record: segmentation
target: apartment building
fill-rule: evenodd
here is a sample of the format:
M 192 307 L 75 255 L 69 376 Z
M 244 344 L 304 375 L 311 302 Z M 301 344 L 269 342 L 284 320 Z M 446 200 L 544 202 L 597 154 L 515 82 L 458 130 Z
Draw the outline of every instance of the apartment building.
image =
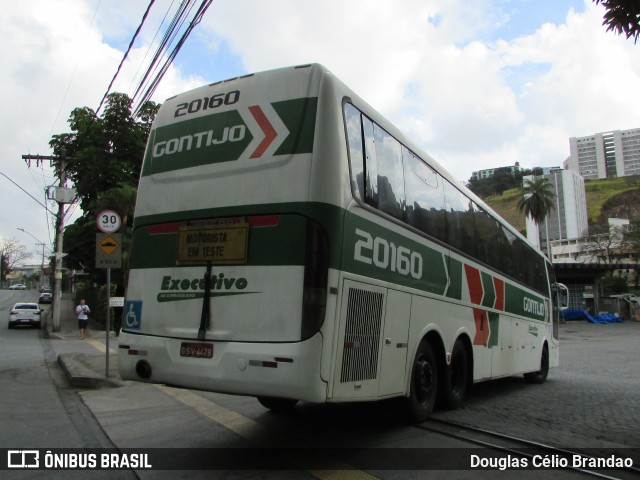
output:
M 570 156 L 564 161 L 564 168 L 572 170 L 576 172 L 586 179 L 596 179 L 636 175 L 640 175 L 640 129 L 630 129 L 599 133 L 583 137 L 573 137 L 569 138 L 570 148 Z

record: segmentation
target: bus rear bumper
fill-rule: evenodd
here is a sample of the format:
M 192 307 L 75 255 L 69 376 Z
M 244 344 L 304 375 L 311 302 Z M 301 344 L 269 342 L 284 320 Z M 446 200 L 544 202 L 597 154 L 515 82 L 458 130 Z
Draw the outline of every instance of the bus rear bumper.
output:
M 322 338 L 319 334 L 304 342 L 284 343 L 202 342 L 134 334 L 122 332 L 119 339 L 118 369 L 122 379 L 153 383 L 159 383 L 201 390 L 232 394 L 290 398 L 310 402 L 321 403 L 326 401 L 328 385 L 320 379 L 320 365 Z M 189 357 L 184 354 L 198 355 Z

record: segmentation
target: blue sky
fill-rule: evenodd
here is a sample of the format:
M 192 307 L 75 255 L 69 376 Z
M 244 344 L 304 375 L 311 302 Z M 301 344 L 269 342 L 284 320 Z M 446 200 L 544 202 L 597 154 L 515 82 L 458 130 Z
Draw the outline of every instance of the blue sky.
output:
M 569 137 L 640 126 L 640 45 L 607 31 L 602 25 L 603 8 L 590 0 L 325 0 L 316 3 L 293 0 L 215 0 L 163 79 L 153 100 L 157 101 L 198 86 L 255 71 L 313 62 L 324 64 L 460 180 L 467 180 L 474 170 L 521 163 L 525 167 L 561 165 L 569 153 Z M 148 4 L 146 0 L 31 0 L 0 9 L 0 53 L 4 67 L 0 82 L 6 114 L 1 121 L 0 170 L 38 198 L 53 181 L 53 171 L 26 167 L 20 156 L 27 153 L 51 154 L 47 145 L 52 134 L 69 131 L 66 121 L 72 109 L 79 106 L 97 107 Z M 5 179 L 0 176 L 0 237 L 21 240 L 35 251 L 32 238 L 16 229 L 22 227 L 47 243 L 53 238 L 52 221 L 43 208 Z M 149 44 L 172 0 L 156 0 L 150 15 L 113 89 L 130 94 L 146 52 L 156 50 Z
M 545 23 L 549 23 L 559 25 L 565 22 L 568 10 L 572 9 L 579 14 L 585 11 L 585 2 L 581 0 L 504 0 L 495 3 L 505 16 L 505 22 L 489 32 L 485 39 L 491 41 L 499 39 L 510 40 L 518 37 L 532 34 Z

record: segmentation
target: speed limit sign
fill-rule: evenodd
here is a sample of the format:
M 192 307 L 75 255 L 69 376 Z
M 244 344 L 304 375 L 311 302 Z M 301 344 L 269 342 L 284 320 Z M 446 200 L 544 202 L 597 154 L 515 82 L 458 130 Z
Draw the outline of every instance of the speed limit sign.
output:
M 96 220 L 97 226 L 100 231 L 104 233 L 114 233 L 118 231 L 121 225 L 121 220 L 119 214 L 114 211 L 110 210 L 104 210 L 99 213 Z

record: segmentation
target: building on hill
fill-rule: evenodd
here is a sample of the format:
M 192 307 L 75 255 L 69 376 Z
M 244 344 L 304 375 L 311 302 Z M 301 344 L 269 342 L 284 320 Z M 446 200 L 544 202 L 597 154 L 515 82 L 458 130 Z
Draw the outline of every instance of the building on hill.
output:
M 548 174 L 544 176 L 552 185 L 555 196 L 555 207 L 548 214 L 544 224 L 539 226 L 528 216 L 526 220 L 527 239 L 543 251 L 547 251 L 547 238 L 550 242 L 558 240 L 570 240 L 586 236 L 588 232 L 588 223 L 586 197 L 584 183 L 584 179 L 573 170 L 553 170 Z
M 640 128 L 627 130 L 615 130 L 610 132 L 598 133 L 583 137 L 573 137 L 569 138 L 570 148 L 570 156 L 564 161 L 564 168 L 572 170 L 578 173 L 586 179 L 596 179 L 636 175 L 640 175 Z
M 498 167 L 493 168 L 474 171 L 472 173 L 471 180 L 478 180 L 487 179 L 493 177 L 496 171 L 507 171 L 512 174 L 516 172 L 522 171 L 519 162 L 516 162 L 514 166 Z

